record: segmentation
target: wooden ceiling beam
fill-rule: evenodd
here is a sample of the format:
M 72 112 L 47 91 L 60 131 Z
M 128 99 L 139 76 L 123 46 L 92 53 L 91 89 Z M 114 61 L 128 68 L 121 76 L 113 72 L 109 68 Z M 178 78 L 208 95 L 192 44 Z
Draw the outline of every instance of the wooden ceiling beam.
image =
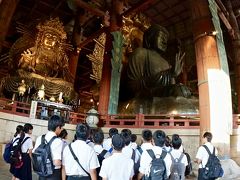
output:
M 74 1 L 77 6 L 87 10 L 88 11 L 97 16 L 103 17 L 104 15 L 105 17 L 105 12 L 102 11 L 98 9 L 93 7 L 87 3 L 81 0 L 76 0 Z
M 139 12 L 137 11 L 143 10 L 149 7 L 151 3 L 155 2 L 155 0 L 147 0 L 143 2 L 142 1 L 140 2 L 135 6 L 129 9 L 122 14 L 122 16 L 126 16 L 130 14 L 130 13 Z M 93 39 L 97 38 L 99 36 L 104 32 L 105 32 L 107 28 L 105 27 L 102 28 L 93 34 L 86 38 L 88 39 L 85 40 L 81 43 L 80 43 L 78 47 L 81 48 L 85 46 L 89 43 L 93 41 Z M 90 6 L 86 3 L 81 1 L 81 0 L 77 0 L 75 1 L 80 3 L 79 5 L 81 8 L 82 3 L 85 4 L 87 4 L 87 6 Z M 105 13 L 104 14 L 105 16 Z
M 130 8 L 121 15 L 123 16 L 127 16 L 132 13 L 135 13 L 146 9 L 153 3 L 157 1 L 155 0 L 143 0 L 139 2 L 135 5 L 136 6 Z

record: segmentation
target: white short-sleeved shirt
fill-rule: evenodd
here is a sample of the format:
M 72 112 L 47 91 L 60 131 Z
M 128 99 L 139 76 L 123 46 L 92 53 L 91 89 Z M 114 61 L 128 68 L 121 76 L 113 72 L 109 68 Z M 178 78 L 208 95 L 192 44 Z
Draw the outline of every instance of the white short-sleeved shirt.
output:
M 102 146 L 97 144 L 94 145 L 94 150 L 98 156 L 103 150 L 104 150 Z M 105 153 L 104 158 L 106 158 L 112 155 L 108 152 L 106 152 L 106 155 Z
M 153 148 L 153 144 L 151 143 L 145 142 L 147 143 L 143 143 L 141 146 L 141 148 L 143 151 L 148 149 L 152 149 Z
M 31 138 L 29 138 L 22 144 L 21 149 L 22 153 L 28 153 L 28 150 L 33 149 L 33 145 L 32 140 L 30 135 L 26 133 L 25 134 L 23 141 L 28 137 L 29 137 Z M 17 145 L 17 144 L 19 140 L 17 140 L 14 142 L 15 139 L 20 138 L 20 135 L 18 135 L 14 138 L 13 139 L 14 144 L 12 145 Z
M 145 150 L 144 150 L 141 157 L 140 161 L 140 165 L 139 172 L 143 174 L 147 174 L 149 170 L 152 159 L 148 152 Z M 164 159 L 165 165 L 166 163 L 167 176 L 171 175 L 170 174 L 170 171 L 172 163 L 172 162 L 171 158 L 169 154 L 167 154 Z M 159 155 L 160 156 L 162 152 L 162 148 L 157 146 L 154 146 L 151 148 L 154 152 L 155 156 Z
M 180 157 L 182 153 L 183 152 L 179 149 L 172 149 L 170 153 L 173 157 L 175 159 L 176 158 L 180 158 Z M 183 159 L 182 157 L 181 163 L 185 164 L 186 167 L 188 164 L 187 158 L 185 154 L 184 153 Z
M 51 147 L 51 151 L 52 159 L 55 160 L 62 160 L 62 156 L 63 144 L 62 140 L 58 138 L 56 138 L 51 144 L 50 149 Z M 56 136 L 56 134 L 54 132 L 50 131 L 49 130 L 45 136 L 45 140 L 48 142 L 50 141 L 52 137 Z M 33 151 L 34 153 L 34 151 L 41 143 L 42 136 L 39 136 L 36 141 L 36 143 L 34 147 Z M 59 169 L 62 167 L 60 166 L 55 166 L 55 169 Z
M 86 144 L 86 142 L 81 140 L 77 140 L 72 143 L 71 142 L 71 146 L 80 163 L 84 169 L 88 172 L 90 172 L 90 169 L 95 169 L 99 167 L 100 166 L 98 160 L 97 156 L 93 148 Z M 66 175 L 70 176 L 74 175 L 87 176 L 87 174 L 82 169 L 73 157 L 71 152 L 70 151 L 69 146 L 66 146 L 63 153 L 63 159 L 62 163 L 65 167 Z
M 131 148 L 135 150 L 136 150 L 138 146 L 136 142 L 131 142 Z
M 207 163 L 209 157 L 208 153 L 204 147 L 202 146 L 200 146 L 197 152 L 196 157 L 196 158 L 201 160 L 203 162 L 199 164 L 199 168 L 204 168 Z M 208 142 L 203 145 L 206 145 L 211 153 L 213 153 L 213 150 L 214 146 L 209 142 Z M 217 149 L 215 147 L 215 155 L 219 154 L 218 153 Z
M 104 139 L 103 144 L 103 148 L 107 150 L 108 152 L 112 147 L 112 138 L 109 137 L 109 138 Z
M 103 160 L 101 169 L 99 175 L 103 178 L 105 178 L 109 180 L 129 180 L 134 175 L 133 164 L 134 166 L 133 160 L 128 158 L 123 154 L 114 152 L 109 158 Z

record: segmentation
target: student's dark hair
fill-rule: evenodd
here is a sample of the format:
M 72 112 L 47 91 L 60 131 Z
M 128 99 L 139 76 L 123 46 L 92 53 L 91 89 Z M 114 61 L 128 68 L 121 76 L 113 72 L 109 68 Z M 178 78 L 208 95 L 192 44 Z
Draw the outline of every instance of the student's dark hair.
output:
M 90 127 L 85 123 L 81 123 L 77 125 L 76 130 L 76 135 L 77 139 L 85 141 L 87 140 L 90 134 Z
M 102 131 L 100 129 L 94 133 L 93 136 L 93 140 L 95 144 L 97 144 L 101 145 L 102 144 L 104 139 L 104 135 Z
M 16 133 L 15 131 L 14 137 L 15 137 L 19 134 L 23 132 L 23 128 L 25 128 L 21 125 L 18 125 L 16 128 Z
M 166 136 L 165 141 L 165 146 L 168 147 L 172 147 L 171 140 L 169 136 Z
M 130 144 L 131 140 L 131 134 L 128 133 L 130 132 L 124 131 L 122 133 L 121 131 L 121 135 L 123 138 L 126 146 L 128 146 Z
M 116 128 L 113 128 L 109 129 L 109 135 L 112 139 L 112 136 L 116 135 L 117 133 L 118 135 L 118 129 Z
M 49 131 L 53 131 L 53 132 L 55 131 L 57 127 L 63 127 L 64 125 L 64 119 L 61 117 L 57 115 L 53 115 L 53 117 L 52 115 L 48 121 L 48 129 Z
M 137 135 L 135 134 L 131 134 L 131 142 L 136 142 L 137 138 Z
M 23 130 L 26 134 L 27 133 L 31 130 L 33 129 L 33 128 L 32 124 L 28 123 L 26 123 L 23 128 Z
M 156 146 L 163 147 L 164 145 L 166 136 L 165 132 L 161 130 L 158 130 L 154 132 L 153 135 L 153 139 Z
M 67 137 L 68 133 L 66 129 L 63 129 L 59 135 L 58 136 L 59 138 L 64 139 Z
M 117 134 L 113 136 L 112 141 L 112 145 L 115 150 L 119 151 L 123 150 L 122 149 L 125 145 L 124 139 L 121 134 Z
M 172 139 L 172 145 L 174 149 L 179 149 L 180 148 L 182 144 L 182 140 L 179 135 L 175 135 L 175 137 L 173 134 Z
M 121 132 L 121 134 L 124 140 L 126 146 L 130 144 L 131 140 L 131 131 L 128 129 L 123 129 Z
M 205 132 L 203 136 L 205 138 L 207 138 L 207 141 L 210 142 L 212 141 L 212 137 L 213 137 L 211 132 Z
M 142 137 L 145 141 L 149 141 L 152 140 L 153 134 L 152 136 L 152 131 L 148 129 L 146 129 L 142 131 Z

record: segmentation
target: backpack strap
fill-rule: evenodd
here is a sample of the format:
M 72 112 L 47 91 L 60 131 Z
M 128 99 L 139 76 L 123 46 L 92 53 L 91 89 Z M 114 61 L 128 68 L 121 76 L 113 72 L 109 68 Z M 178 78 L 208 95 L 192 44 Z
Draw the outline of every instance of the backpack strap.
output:
M 48 143 L 47 140 L 45 138 L 46 134 L 44 134 L 43 136 L 42 134 L 41 140 L 41 144 L 45 144 L 49 143 L 49 147 L 51 144 L 57 137 L 55 136 L 52 137 Z
M 206 149 L 207 153 L 208 151 L 209 157 L 211 154 L 215 155 L 215 147 L 213 147 L 213 153 L 210 152 L 209 148 L 205 145 L 202 146 Z
M 82 169 L 83 171 L 84 169 L 84 171 L 90 178 L 90 174 L 83 168 L 78 159 L 73 150 L 71 146 L 71 142 L 69 145 L 69 148 L 72 155 L 75 160 L 79 165 Z
M 21 138 L 16 138 L 13 142 L 13 138 L 11 142 L 13 144 L 18 140 Z
M 112 147 L 107 151 L 110 153 L 112 153 L 113 149 Z
M 143 152 L 143 151 L 140 145 L 139 147 L 138 145 L 137 149 L 141 155 Z
M 104 149 L 103 149 L 101 153 L 100 152 L 99 156 L 104 158 L 105 155 L 108 151 Z
M 132 150 L 132 154 L 131 158 L 135 164 L 135 152 L 133 148 Z
M 168 152 L 162 151 L 160 158 L 164 159 L 166 157 L 167 153 Z
M 21 143 L 21 147 L 26 141 L 27 140 L 31 137 L 26 137 Z
M 179 158 L 179 162 L 181 162 L 184 156 L 184 152 L 183 154 L 182 152 Z
M 151 158 L 153 159 L 157 158 L 156 157 L 152 149 L 148 149 L 147 151 Z

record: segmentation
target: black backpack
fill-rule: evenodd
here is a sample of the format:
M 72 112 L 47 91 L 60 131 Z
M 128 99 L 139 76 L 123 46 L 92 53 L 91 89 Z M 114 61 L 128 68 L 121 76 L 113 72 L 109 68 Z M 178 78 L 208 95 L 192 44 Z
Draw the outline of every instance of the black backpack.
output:
M 143 177 L 143 180 L 166 180 L 168 179 L 167 174 L 166 166 L 164 160 L 164 159 L 167 154 L 167 152 L 163 151 L 162 152 L 160 157 L 156 157 L 152 149 L 148 149 L 150 150 L 147 150 L 148 154 L 150 155 L 152 159 L 150 167 L 150 171 L 149 174 L 145 174 Z
M 48 143 L 45 139 L 45 135 L 42 135 L 41 139 L 41 143 L 35 150 L 32 154 L 32 159 L 33 169 L 39 176 L 46 177 L 52 175 L 54 170 L 54 167 L 51 154 L 51 149 L 50 147 L 52 142 L 57 138 L 56 136 L 52 137 L 50 141 Z
M 172 161 L 171 172 L 170 176 L 170 180 L 184 180 L 185 178 L 185 164 L 181 162 L 183 157 L 184 157 L 184 153 L 181 153 L 180 157 L 178 158 L 174 158 L 171 153 L 169 153 L 171 157 Z
M 220 161 L 216 155 L 215 154 L 215 148 L 214 146 L 213 153 L 211 153 L 206 145 L 203 145 L 203 146 L 206 150 L 208 152 L 209 156 L 207 163 L 204 169 L 204 173 L 203 176 L 205 179 L 218 178 L 223 176 L 223 170 L 221 166 Z
M 103 179 L 99 176 L 101 165 L 102 167 L 102 162 L 105 158 L 104 157 L 105 155 L 108 151 L 104 149 L 105 150 L 101 150 L 103 151 L 98 155 L 97 155 L 100 166 L 100 168 L 99 166 L 96 170 L 97 172 L 97 179 L 99 180 Z
M 22 137 L 24 138 L 17 138 L 18 140 L 17 144 L 15 146 L 14 143 L 16 140 L 11 144 L 13 144 L 10 152 L 10 163 L 13 167 L 17 168 L 21 168 L 23 165 L 22 155 L 22 151 L 21 148 L 25 141 L 31 137 L 25 137 L 27 138 Z
M 190 155 L 188 153 L 184 152 L 185 156 L 186 154 L 188 165 L 186 167 L 185 172 L 185 176 L 190 175 L 192 171 L 192 164 Z

